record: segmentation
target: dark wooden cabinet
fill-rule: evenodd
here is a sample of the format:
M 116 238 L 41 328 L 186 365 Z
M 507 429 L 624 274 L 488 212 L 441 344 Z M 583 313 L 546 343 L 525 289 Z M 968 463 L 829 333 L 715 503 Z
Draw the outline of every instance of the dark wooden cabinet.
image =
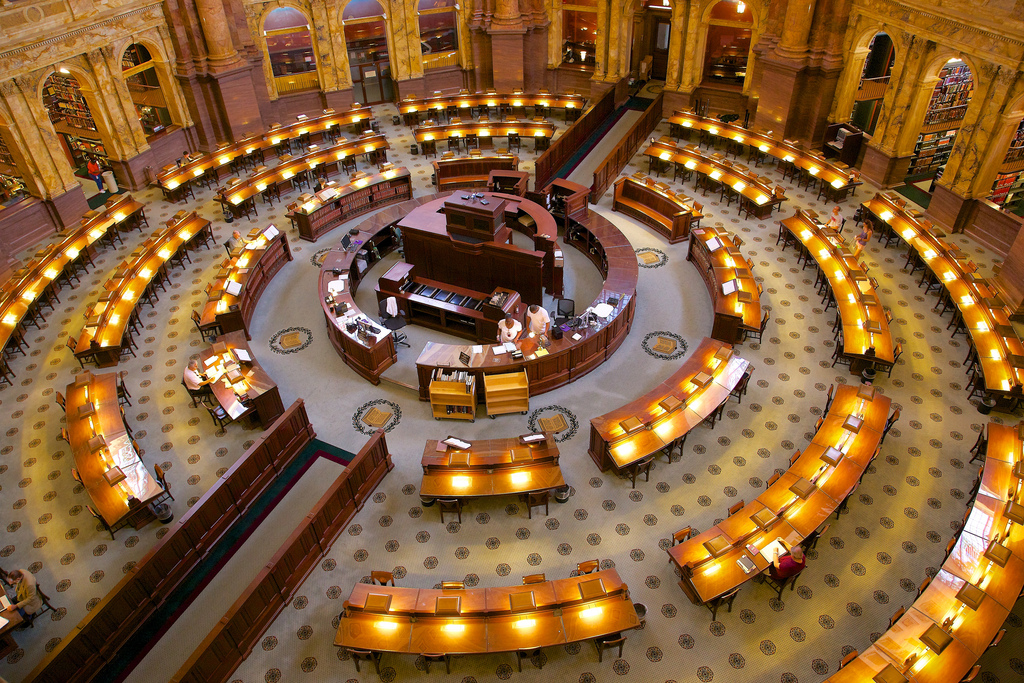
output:
M 412 198 L 411 176 L 407 168 L 402 167 L 374 175 L 357 178 L 347 185 L 337 188 L 339 195 L 325 202 L 314 199 L 304 204 L 298 203 L 288 216 L 302 240 L 314 242 L 324 234 L 353 218 L 384 206 Z

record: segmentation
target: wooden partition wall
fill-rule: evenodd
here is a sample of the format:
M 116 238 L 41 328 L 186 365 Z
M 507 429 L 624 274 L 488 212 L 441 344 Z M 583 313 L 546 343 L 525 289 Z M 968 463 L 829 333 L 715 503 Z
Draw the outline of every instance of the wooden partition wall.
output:
M 174 683 L 213 683 L 228 680 L 277 616 L 291 600 L 308 575 L 320 562 L 338 536 L 393 465 L 382 430 L 378 430 L 280 548 L 182 667 L 170 680 Z
M 39 683 L 85 683 L 102 676 L 104 666 L 118 655 L 119 651 L 136 629 L 171 597 L 178 585 L 208 554 L 264 491 L 316 435 L 300 398 L 260 437 L 181 519 L 175 522 L 171 530 L 60 643 L 35 669 L 25 681 Z
M 615 88 L 611 88 L 560 137 L 552 142 L 551 146 L 535 162 L 535 188 L 538 192 L 549 184 L 557 172 L 579 149 L 585 141 L 615 109 Z
M 604 193 L 612 184 L 620 172 L 626 165 L 662 119 L 664 93 L 660 93 L 657 97 L 645 110 L 642 116 L 637 120 L 626 134 L 606 157 L 594 172 L 594 178 L 590 194 L 590 203 L 596 204 Z

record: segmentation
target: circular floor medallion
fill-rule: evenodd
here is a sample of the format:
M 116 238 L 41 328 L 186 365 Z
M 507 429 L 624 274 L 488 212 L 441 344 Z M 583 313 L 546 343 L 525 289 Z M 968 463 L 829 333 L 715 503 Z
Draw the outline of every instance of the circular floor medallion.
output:
M 685 339 L 677 334 L 665 331 L 657 331 L 646 334 L 641 343 L 643 349 L 649 356 L 664 360 L 675 360 L 685 355 L 688 349 L 688 345 Z
M 668 261 L 668 255 L 662 250 L 650 247 L 642 247 L 635 250 L 638 261 L 638 265 L 642 268 L 657 268 L 665 265 Z
M 400 406 L 395 402 L 383 399 L 378 399 L 366 403 L 359 407 L 353 416 L 352 421 L 353 427 L 361 433 L 368 436 L 374 434 L 379 427 L 386 432 L 392 431 L 401 421 L 402 412 Z
M 303 327 L 290 327 L 279 331 L 272 336 L 269 341 L 269 345 L 272 351 L 278 354 L 287 354 L 296 353 L 303 350 L 311 344 L 313 337 L 310 329 Z
M 528 425 L 531 432 L 542 431 L 546 428 L 556 431 L 554 440 L 559 443 L 569 440 L 576 434 L 579 424 L 575 415 L 569 409 L 556 405 L 551 405 L 536 409 L 529 414 Z

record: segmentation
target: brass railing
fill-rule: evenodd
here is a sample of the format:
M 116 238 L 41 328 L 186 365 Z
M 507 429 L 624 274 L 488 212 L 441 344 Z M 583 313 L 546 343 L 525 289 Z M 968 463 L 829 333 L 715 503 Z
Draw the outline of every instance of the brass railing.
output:
M 320 89 L 317 71 L 313 70 L 308 72 L 288 74 L 274 77 L 277 94 L 283 94 L 300 91 Z
M 457 51 L 452 51 L 433 54 L 425 54 L 422 56 L 424 69 L 433 69 L 458 65 L 458 58 Z

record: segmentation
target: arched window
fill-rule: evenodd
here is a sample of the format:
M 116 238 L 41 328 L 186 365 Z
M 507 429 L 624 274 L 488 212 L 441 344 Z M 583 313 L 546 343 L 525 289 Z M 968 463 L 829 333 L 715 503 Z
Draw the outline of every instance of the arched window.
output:
M 430 69 L 454 66 L 459 65 L 458 54 L 457 8 L 455 0 L 419 0 L 418 7 L 420 37 L 424 69 Z
M 295 8 L 281 7 L 271 11 L 265 18 L 263 31 L 278 94 L 308 90 L 314 90 L 320 88 L 316 68 L 316 62 L 308 20 L 304 14 Z
M 950 155 L 959 129 L 971 99 L 974 83 L 970 67 L 963 60 L 953 57 L 944 64 L 938 74 L 938 81 L 932 93 L 907 174 L 908 181 L 926 180 L 942 173 Z
M 44 104 L 54 128 L 59 135 L 65 152 L 72 166 L 83 170 L 90 156 L 107 157 L 107 152 L 104 146 L 92 113 L 78 82 L 67 69 L 61 68 L 57 72 L 50 75 L 45 81 L 42 92 Z
M 869 135 L 873 133 L 876 126 L 882 103 L 889 81 L 895 58 L 895 50 L 891 39 L 885 32 L 879 32 L 872 39 L 868 47 L 868 53 L 865 59 L 864 67 L 851 114 L 851 122 Z
M 387 36 L 386 15 L 380 4 L 375 0 L 353 0 L 345 6 L 342 16 L 355 101 L 365 104 L 371 104 L 395 100 L 395 89 L 391 74 Z
M 144 45 L 136 43 L 129 46 L 122 55 L 122 71 L 141 125 L 147 137 L 151 137 L 166 129 L 172 122 L 161 88 L 156 67 L 150 52 Z
M 597 9 L 597 0 L 573 0 L 563 4 L 562 16 L 563 28 L 563 64 L 576 65 L 593 69 L 596 65 Z
M 703 77 L 703 83 L 721 83 L 742 86 L 744 82 L 750 50 L 753 17 L 749 7 L 743 1 L 729 0 L 720 0 L 711 10 L 706 44 Z

